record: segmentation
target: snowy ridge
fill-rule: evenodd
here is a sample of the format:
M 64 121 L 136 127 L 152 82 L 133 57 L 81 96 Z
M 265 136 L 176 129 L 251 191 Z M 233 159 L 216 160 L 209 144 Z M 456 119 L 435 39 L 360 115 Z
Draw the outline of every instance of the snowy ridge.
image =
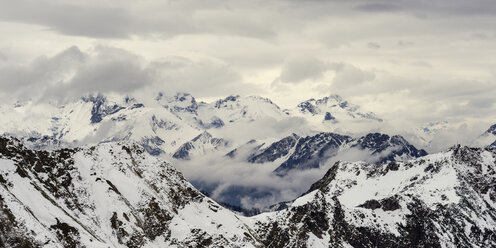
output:
M 490 147 L 494 147 L 496 144 L 496 124 L 495 124 L 491 126 L 473 142 L 475 146 L 484 147 L 488 146 Z
M 250 218 L 238 216 L 208 198 L 191 186 L 170 164 L 150 155 L 136 143 L 107 143 L 92 147 L 58 150 L 49 152 L 25 149 L 18 139 L 0 137 L 0 245 L 8 247 L 77 247 L 81 246 L 92 247 L 494 247 L 496 242 L 496 192 L 494 185 L 496 178 L 496 150 L 454 146 L 449 151 L 408 161 L 377 164 L 338 162 L 302 196 L 291 202 L 289 208 L 275 212 L 264 213 Z
M 173 158 L 178 159 L 188 160 L 192 158 L 190 157 L 205 155 L 207 152 L 222 149 L 224 149 L 229 146 L 229 142 L 218 138 L 214 138 L 211 134 L 205 131 L 194 138 L 190 141 L 184 144 L 173 154 Z
M 416 148 L 407 141 L 402 136 L 396 135 L 390 136 L 386 134 L 375 133 L 371 133 L 356 139 L 349 136 L 332 133 L 323 132 L 311 136 L 301 137 L 295 134 L 293 134 L 264 147 L 260 145 L 255 146 L 256 141 L 252 141 L 239 147 L 227 154 L 231 157 L 235 157 L 239 151 L 251 152 L 251 155 L 246 156 L 246 160 L 251 163 L 265 163 L 279 161 L 280 166 L 274 171 L 282 176 L 293 170 L 302 170 L 321 167 L 322 163 L 331 158 L 355 148 L 366 153 L 369 162 L 385 163 L 383 162 L 407 160 L 427 155 L 424 150 Z
M 254 247 L 256 242 L 250 231 L 237 216 L 206 197 L 195 189 L 169 164 L 148 154 L 136 144 L 125 144 L 109 143 L 87 148 L 67 149 L 50 152 L 26 150 L 17 139 L 0 138 L 0 220 L 2 228 L 0 235 L 0 246 L 5 247 L 29 246 L 58 247 L 181 247 L 189 246 L 234 247 Z
M 263 233 L 262 238 L 270 247 L 466 247 L 496 247 L 496 192 L 494 185 L 496 178 L 495 151 L 456 146 L 447 152 L 431 155 L 406 162 L 394 162 L 377 165 L 366 164 L 362 162 L 353 163 L 337 162 L 323 178 L 313 185 L 307 194 L 295 200 L 289 208 L 278 212 L 262 214 L 251 219 L 253 228 Z
M 350 103 L 338 95 L 333 95 L 320 99 L 310 99 L 299 104 L 298 103 L 297 110 L 298 112 L 306 115 L 310 115 L 316 117 L 320 119 L 320 121 L 340 122 L 352 119 L 373 120 L 373 121 L 382 122 L 383 120 L 379 118 L 372 112 L 364 113 L 359 111 L 359 106 Z
M 182 144 L 199 134 L 201 130 L 182 120 L 171 111 L 159 105 L 146 106 L 132 98 L 113 95 L 97 95 L 83 98 L 79 100 L 60 106 L 49 104 L 38 104 L 30 102 L 17 107 L 7 106 L 0 106 L 0 113 L 5 116 L 0 122 L 2 127 L 0 132 L 15 136 L 27 141 L 26 144 L 33 148 L 45 149 L 49 148 L 54 149 L 64 147 L 72 147 L 84 145 L 93 145 L 103 142 L 132 140 L 140 143 L 152 154 L 157 155 L 163 153 L 171 154 Z
M 13 105 L 0 105 L 0 112 L 4 117 L 0 122 L 0 133 L 15 136 L 23 140 L 33 149 L 53 149 L 86 145 L 94 145 L 102 142 L 131 140 L 139 142 L 153 155 L 167 154 L 172 156 L 179 147 L 205 131 L 207 131 L 217 138 L 225 139 L 239 145 L 257 137 L 234 137 L 230 135 L 241 129 L 249 128 L 258 129 L 267 129 L 268 125 L 275 125 L 272 131 L 268 131 L 269 138 L 276 139 L 282 138 L 278 132 L 280 125 L 287 126 L 297 121 L 294 128 L 285 132 L 286 135 L 299 130 L 304 133 L 313 128 L 318 131 L 333 130 L 332 125 L 313 126 L 315 116 L 322 115 L 317 122 L 321 124 L 326 111 L 330 111 L 329 115 L 338 116 L 337 121 L 344 122 L 354 120 L 371 120 L 372 114 L 362 114 L 357 106 L 351 104 L 336 95 L 318 100 L 307 101 L 316 109 L 310 115 L 306 112 L 283 110 L 269 99 L 258 96 L 246 96 L 233 95 L 210 103 L 200 102 L 188 93 L 166 93 L 160 92 L 155 96 L 139 100 L 132 97 L 113 94 L 102 95 L 102 94 L 91 95 L 63 104 L 26 102 Z M 341 112 L 347 117 L 339 117 Z M 300 122 L 304 119 L 310 124 Z

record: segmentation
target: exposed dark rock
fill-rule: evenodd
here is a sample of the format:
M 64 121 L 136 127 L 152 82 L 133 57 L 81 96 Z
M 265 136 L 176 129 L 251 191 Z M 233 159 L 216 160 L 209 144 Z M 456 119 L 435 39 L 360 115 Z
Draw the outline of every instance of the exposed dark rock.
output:
M 300 137 L 295 134 L 284 138 L 278 141 L 273 143 L 268 147 L 260 152 L 256 154 L 251 155 L 248 159 L 249 162 L 254 163 L 259 163 L 272 162 L 282 157 L 286 156 L 295 145 L 299 138 Z
M 324 119 L 324 120 L 328 121 L 337 119 L 333 116 L 332 116 L 330 112 L 326 112 Z
M 393 211 L 401 208 L 401 207 L 398 200 L 394 197 L 389 197 L 379 201 L 374 199 L 368 200 L 364 203 L 360 205 L 356 206 L 358 207 L 370 209 L 374 210 L 377 209 L 381 208 L 385 211 Z
M 294 153 L 274 171 L 277 175 L 282 176 L 286 175 L 290 171 L 295 169 L 300 170 L 315 168 L 320 168 L 320 163 L 326 161 L 326 159 L 337 154 L 338 149 L 342 144 L 350 142 L 352 138 L 348 136 L 345 136 L 333 133 L 320 133 L 314 136 L 309 136 L 299 139 L 296 145 Z
M 57 218 L 57 224 L 50 226 L 50 229 L 52 229 L 61 243 L 64 247 L 80 247 L 80 236 L 79 231 L 75 228 L 67 224 L 68 223 L 60 222 Z

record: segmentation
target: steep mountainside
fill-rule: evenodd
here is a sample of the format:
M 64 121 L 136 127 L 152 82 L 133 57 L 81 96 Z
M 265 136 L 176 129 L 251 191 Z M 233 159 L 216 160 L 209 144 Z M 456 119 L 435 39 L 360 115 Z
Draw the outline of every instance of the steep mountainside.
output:
M 0 138 L 0 247 L 207 247 L 255 247 L 257 242 L 251 231 L 237 216 L 206 197 L 194 188 L 169 164 L 149 155 L 137 144 L 125 145 L 114 143 L 102 144 L 96 147 L 58 150 L 50 152 L 29 150 L 23 147 L 17 139 Z
M 375 133 L 371 133 L 356 139 L 349 136 L 323 132 L 312 136 L 300 137 L 295 134 L 284 138 L 269 145 L 265 148 L 260 149 L 260 145 L 255 148 L 251 148 L 252 154 L 247 157 L 247 161 L 253 163 L 265 163 L 269 162 L 280 161 L 280 165 L 275 171 L 277 174 L 282 176 L 293 170 L 301 170 L 317 168 L 328 159 L 354 148 L 368 153 L 367 157 L 370 162 L 382 163 L 390 161 L 399 161 L 428 155 L 424 150 L 416 148 L 405 140 L 402 136 L 397 135 L 391 136 L 385 134 Z M 253 147 L 245 145 L 230 152 L 228 156 L 235 157 L 237 151 L 246 150 L 246 147 Z M 250 143 L 257 143 L 254 140 Z
M 427 156 L 409 161 L 377 164 L 338 162 L 302 196 L 290 203 L 289 208 L 275 212 L 264 213 L 250 218 L 239 216 L 225 209 L 196 190 L 169 164 L 147 153 L 136 143 L 107 143 L 93 147 L 44 151 L 27 150 L 17 139 L 1 137 L 0 142 L 0 247 L 496 247 L 496 150 L 455 146 L 446 152 Z
M 358 147 L 363 150 L 363 149 L 367 149 L 372 151 L 371 156 L 378 156 L 376 162 L 382 163 L 390 161 L 405 160 L 413 158 L 422 157 L 428 154 L 422 149 L 418 149 L 412 145 L 401 136 L 397 135 L 391 136 L 385 134 L 375 133 L 370 133 L 356 140 L 352 146 L 353 147 Z
M 377 165 L 361 163 L 335 163 L 323 178 L 313 185 L 307 194 L 295 200 L 289 208 L 278 212 L 261 214 L 250 219 L 251 225 L 261 236 L 262 242 L 268 247 L 496 247 L 496 190 L 494 186 L 496 180 L 495 151 L 456 146 L 447 152 L 428 156 L 407 162 L 394 162 Z
M 477 146 L 483 147 L 490 146 L 494 146 L 496 142 L 496 124 L 495 124 L 491 126 L 474 141 L 474 145 Z
M 210 151 L 218 150 L 223 149 L 229 146 L 229 142 L 223 139 L 215 138 L 209 133 L 205 131 L 190 141 L 184 144 L 173 154 L 173 158 L 188 160 L 192 158 L 190 157 L 204 155 Z

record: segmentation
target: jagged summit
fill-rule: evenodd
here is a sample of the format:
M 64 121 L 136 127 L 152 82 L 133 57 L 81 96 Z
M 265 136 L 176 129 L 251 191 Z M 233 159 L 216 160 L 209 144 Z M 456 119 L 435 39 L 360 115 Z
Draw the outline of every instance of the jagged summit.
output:
M 496 180 L 495 151 L 457 146 L 447 152 L 431 155 L 406 162 L 394 162 L 374 165 L 361 162 L 351 163 L 341 162 L 335 163 L 323 177 L 311 187 L 308 193 L 297 199 L 285 210 L 253 217 L 254 229 L 262 234 L 261 239 L 276 247 L 492 247 L 496 246 L 496 216 L 492 213 L 496 212 L 496 191 L 490 185 Z
M 200 134 L 192 139 L 191 141 L 187 142 L 180 146 L 178 150 L 173 154 L 173 158 L 177 159 L 188 160 L 195 156 L 199 156 L 204 155 L 210 151 L 214 151 L 216 150 L 223 149 L 229 146 L 229 142 L 223 139 L 215 138 L 209 133 L 205 131 Z
M 171 96 L 166 96 L 163 92 L 159 92 L 157 97 L 155 99 L 159 104 L 166 108 L 168 108 L 175 112 L 184 112 L 193 114 L 197 115 L 198 105 L 199 105 L 194 97 L 188 93 L 179 92 Z
M 490 127 L 485 133 L 489 134 L 496 135 L 496 124 L 495 124 L 491 126 Z
M 324 97 L 320 99 L 316 99 L 312 98 L 297 105 L 297 111 L 300 113 L 305 114 L 313 116 L 319 116 L 321 120 L 319 121 L 327 121 L 332 120 L 337 122 L 351 119 L 360 120 L 370 120 L 380 122 L 384 121 L 377 117 L 374 113 L 370 112 L 366 113 L 360 112 L 360 107 L 349 102 L 343 99 L 341 96 L 333 94 L 327 97 Z
M 478 137 L 474 140 L 473 145 L 479 147 L 494 147 L 494 143 L 496 143 L 496 124 L 493 124 L 484 132 Z

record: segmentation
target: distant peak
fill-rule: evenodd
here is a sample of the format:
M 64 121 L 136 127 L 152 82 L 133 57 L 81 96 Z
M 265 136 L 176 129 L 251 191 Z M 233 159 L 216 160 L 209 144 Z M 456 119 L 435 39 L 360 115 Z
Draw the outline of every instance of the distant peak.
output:
M 85 102 L 102 103 L 106 101 L 106 95 L 105 97 L 102 93 L 98 93 L 95 95 L 96 94 L 91 94 L 87 96 L 83 96 L 81 99 Z
M 210 139 L 214 137 L 209 133 L 210 132 L 204 131 L 203 132 L 194 138 L 193 137 L 192 141 L 196 141 L 206 139 Z
M 491 126 L 490 127 L 486 132 L 486 133 L 490 133 L 491 134 L 496 135 L 496 124 L 495 124 Z

